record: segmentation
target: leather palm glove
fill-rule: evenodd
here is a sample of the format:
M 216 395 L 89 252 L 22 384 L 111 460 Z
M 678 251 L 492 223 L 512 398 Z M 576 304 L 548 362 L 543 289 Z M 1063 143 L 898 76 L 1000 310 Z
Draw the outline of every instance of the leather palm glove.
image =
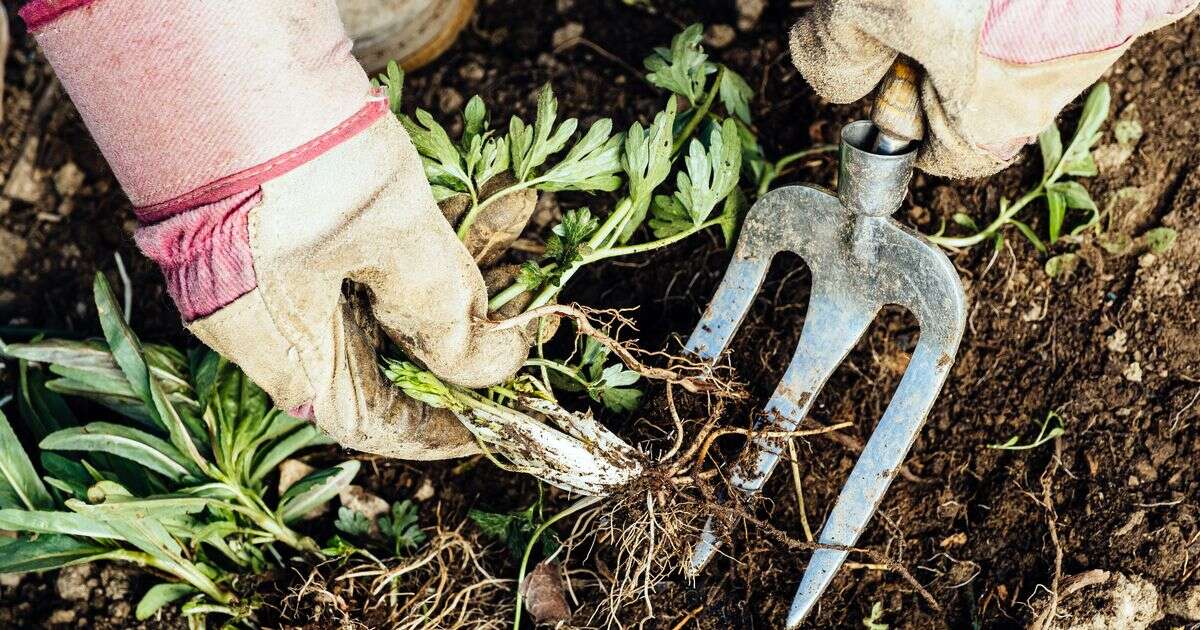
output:
M 899 52 L 916 60 L 926 70 L 920 91 L 927 122 L 927 136 L 918 155 L 917 166 L 933 174 L 954 177 L 973 177 L 993 174 L 1010 164 L 1020 149 L 1050 125 L 1059 111 L 1101 76 L 1130 45 L 1135 38 L 1183 17 L 1195 7 L 1198 0 L 1081 0 L 1073 2 L 1047 2 L 1043 0 L 820 0 L 793 28 L 791 42 L 793 62 L 816 91 L 831 102 L 848 103 L 866 96 L 881 80 Z
M 353 57 L 333 0 L 35 0 L 21 12 L 133 204 L 141 224 L 135 235 L 139 247 L 159 264 L 189 331 L 237 364 L 283 408 L 309 418 L 346 447 L 407 459 L 449 458 L 475 452 L 475 442 L 452 415 L 417 404 L 387 383 L 379 371 L 372 332 L 378 326 L 415 359 L 449 382 L 474 387 L 497 383 L 516 371 L 528 354 L 528 331 L 495 329 L 487 317 L 485 285 L 477 266 L 435 204 L 414 146 Z M 342 296 L 346 282 L 365 288 L 370 303 L 359 310 Z

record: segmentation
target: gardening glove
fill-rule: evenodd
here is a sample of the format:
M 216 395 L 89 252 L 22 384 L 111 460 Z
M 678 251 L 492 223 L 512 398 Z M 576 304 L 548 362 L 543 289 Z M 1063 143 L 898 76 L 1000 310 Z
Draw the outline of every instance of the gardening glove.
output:
M 515 372 L 527 356 L 528 331 L 516 328 L 499 330 L 487 318 L 485 285 L 477 266 L 435 204 L 414 145 L 353 58 L 333 0 L 173 0 L 34 0 L 21 12 L 135 207 L 141 226 L 134 235 L 140 248 L 162 267 L 169 291 L 192 333 L 237 364 L 283 408 L 310 419 L 345 446 L 382 455 L 412 459 L 448 458 L 475 452 L 475 441 L 450 413 L 416 403 L 386 382 L 379 369 L 372 332 L 378 326 L 407 353 L 447 381 L 472 388 L 497 383 Z M 343 297 L 347 282 L 369 294 L 368 305 L 360 310 Z
M 1050 125 L 1059 111 L 1103 74 L 1138 36 L 1180 19 L 1194 8 L 1198 0 L 1082 0 L 1074 2 L 1045 2 L 1041 0 L 820 0 L 793 28 L 791 42 L 793 62 L 819 95 L 833 102 L 848 103 L 865 97 L 882 79 L 899 52 L 916 60 L 926 70 L 921 87 L 922 104 L 927 122 L 927 135 L 918 154 L 917 165 L 928 173 L 953 177 L 975 177 L 993 174 L 1011 163 L 1020 149 Z

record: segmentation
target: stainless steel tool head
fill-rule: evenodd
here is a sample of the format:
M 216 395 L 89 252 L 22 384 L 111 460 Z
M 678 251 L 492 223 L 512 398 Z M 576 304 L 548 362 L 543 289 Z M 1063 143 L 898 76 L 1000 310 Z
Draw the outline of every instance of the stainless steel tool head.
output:
M 894 396 L 865 447 L 822 530 L 819 543 L 833 547 L 853 546 L 873 515 L 917 435 L 950 370 L 965 326 L 965 298 L 955 267 L 939 249 L 890 218 L 905 198 L 915 156 L 915 147 L 894 156 L 871 151 L 877 131 L 871 121 L 859 121 L 843 127 L 837 193 L 806 185 L 781 188 L 764 195 L 748 213 L 731 263 L 713 299 L 687 343 L 687 350 L 704 359 L 718 358 L 745 316 L 775 255 L 783 250 L 798 253 L 812 273 L 811 297 L 798 346 L 759 423 L 762 429 L 793 430 L 802 421 L 820 390 L 884 305 L 897 304 L 912 312 L 920 325 L 920 338 Z M 845 551 L 826 547 L 815 551 L 800 583 L 786 627 L 795 628 L 804 619 L 848 555 Z M 759 491 L 779 461 L 785 443 L 778 439 L 754 439 L 730 476 L 731 484 L 747 494 Z M 710 518 L 685 570 L 697 574 L 716 552 L 719 541 Z

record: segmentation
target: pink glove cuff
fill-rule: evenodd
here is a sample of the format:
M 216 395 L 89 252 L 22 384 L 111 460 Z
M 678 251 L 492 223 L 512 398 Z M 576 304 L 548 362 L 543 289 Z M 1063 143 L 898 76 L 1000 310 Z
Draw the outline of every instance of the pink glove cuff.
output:
M 1183 12 L 1195 6 L 1196 0 L 1072 0 L 1057 2 L 1041 0 L 992 0 L 982 30 L 980 48 L 982 53 L 997 60 L 1018 64 L 1034 64 L 1075 55 L 1107 50 L 1121 45 L 1158 21 Z
M 200 204 L 213 195 L 210 184 L 259 168 L 269 171 L 292 152 L 342 124 L 363 109 L 370 95 L 369 80 L 353 57 L 334 0 L 49 0 L 35 0 L 20 11 L 135 207 L 158 207 L 187 194 Z
M 386 100 L 371 92 L 367 78 L 352 56 L 333 0 L 170 0 L 35 0 L 20 10 L 144 223 L 134 236 L 141 250 L 162 267 L 169 291 L 186 322 L 210 315 L 257 287 L 248 229 L 249 212 L 262 200 L 260 185 L 311 160 L 361 132 L 388 113 Z

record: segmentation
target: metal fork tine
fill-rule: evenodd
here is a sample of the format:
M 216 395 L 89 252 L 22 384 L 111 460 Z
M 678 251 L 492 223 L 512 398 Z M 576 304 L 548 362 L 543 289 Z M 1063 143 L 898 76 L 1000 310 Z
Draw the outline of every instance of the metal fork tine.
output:
M 770 263 L 770 257 L 757 257 L 746 251 L 746 247 L 739 245 L 722 281 L 709 306 L 687 342 L 685 351 L 703 360 L 713 360 L 723 352 L 732 336 L 740 326 L 753 301 L 764 279 Z
M 876 308 L 849 295 L 831 290 L 817 283 L 814 288 L 797 348 L 786 372 L 765 408 L 761 421 L 756 422 L 756 429 L 793 431 L 807 414 L 817 394 L 838 365 L 842 362 L 874 318 Z M 731 485 L 748 494 L 759 492 L 779 461 L 785 441 L 779 439 L 755 438 L 731 476 Z M 713 558 L 720 544 L 711 516 L 706 522 L 700 540 L 695 547 L 685 569 L 690 574 L 696 574 Z
M 923 335 L 912 356 L 909 366 L 880 422 L 867 443 L 824 526 L 819 540 L 822 544 L 843 547 L 853 546 L 867 525 L 916 438 L 949 372 L 950 364 L 946 359 L 946 344 L 955 347 L 958 340 L 949 342 L 938 339 L 928 339 Z M 819 549 L 814 552 L 802 578 L 788 615 L 787 626 L 789 630 L 797 628 L 813 607 L 847 557 L 847 551 L 835 549 Z

